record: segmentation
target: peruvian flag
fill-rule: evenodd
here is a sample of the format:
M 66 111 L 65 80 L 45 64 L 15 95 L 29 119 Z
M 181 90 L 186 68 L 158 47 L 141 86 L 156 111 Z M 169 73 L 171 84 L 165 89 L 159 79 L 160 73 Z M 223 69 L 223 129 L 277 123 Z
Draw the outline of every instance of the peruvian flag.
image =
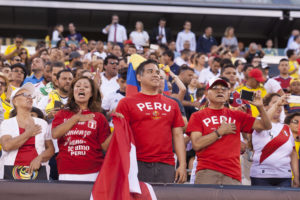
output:
M 94 184 L 90 200 L 134 200 L 138 199 L 149 200 L 157 200 L 156 196 L 151 185 L 143 182 L 139 182 L 137 175 L 138 171 L 135 144 L 132 132 L 127 122 L 124 118 L 114 117 L 113 121 L 114 123 L 114 135 L 113 135 L 101 169 L 99 174 Z

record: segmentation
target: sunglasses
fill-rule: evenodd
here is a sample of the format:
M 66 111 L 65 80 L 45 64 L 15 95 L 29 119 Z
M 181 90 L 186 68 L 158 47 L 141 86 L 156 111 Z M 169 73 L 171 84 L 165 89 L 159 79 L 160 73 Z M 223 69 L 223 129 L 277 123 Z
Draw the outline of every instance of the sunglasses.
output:
M 118 62 L 112 62 L 114 61 L 110 62 L 111 65 L 115 65 L 114 64 L 118 65 L 120 63 Z
M 0 87 L 5 86 L 6 86 L 6 83 L 4 82 L 0 82 Z
M 16 43 L 21 44 L 23 42 L 21 41 L 16 41 Z
M 23 54 L 27 54 L 27 52 L 21 52 L 20 54 L 22 55 Z
M 25 74 L 26 73 L 22 70 L 12 70 L 12 72 Z
M 14 98 L 19 97 L 17 96 L 22 96 L 26 98 L 30 98 L 33 99 L 36 97 L 34 95 L 26 93 L 20 93 L 22 94 L 15 95 Z
M 299 124 L 299 121 L 295 119 L 290 121 L 292 122 L 291 123 L 295 124 Z
M 13 59 L 17 62 L 21 62 L 21 59 Z

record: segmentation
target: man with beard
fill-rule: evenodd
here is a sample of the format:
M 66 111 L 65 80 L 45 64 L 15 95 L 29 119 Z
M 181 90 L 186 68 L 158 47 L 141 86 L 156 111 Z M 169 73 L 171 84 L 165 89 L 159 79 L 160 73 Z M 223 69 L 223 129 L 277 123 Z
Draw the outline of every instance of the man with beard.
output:
M 36 84 L 34 84 L 36 91 L 38 91 L 41 89 L 39 88 L 45 87 L 50 81 L 51 83 L 52 77 L 52 64 L 51 62 L 47 62 L 46 64 L 45 62 L 45 66 L 43 74 L 43 81 L 40 82 Z
M 34 58 L 31 65 L 31 69 L 33 73 L 33 74 L 25 79 L 23 84 L 28 83 L 26 82 L 31 82 L 32 84 L 36 84 L 44 80 L 43 73 L 44 75 L 44 63 L 43 59 L 39 58 Z

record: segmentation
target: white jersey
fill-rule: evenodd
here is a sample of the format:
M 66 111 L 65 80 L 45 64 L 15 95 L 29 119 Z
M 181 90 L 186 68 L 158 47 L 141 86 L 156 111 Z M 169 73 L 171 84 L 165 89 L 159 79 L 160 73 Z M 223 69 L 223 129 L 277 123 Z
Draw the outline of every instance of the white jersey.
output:
M 289 137 L 287 141 L 279 147 L 270 155 L 260 163 L 263 148 L 273 139 L 276 138 L 285 126 L 287 126 L 281 123 L 272 123 L 272 129 L 259 132 L 254 131 L 252 135 L 252 140 L 254 152 L 253 159 L 253 163 L 250 170 L 250 176 L 257 178 L 292 178 L 291 167 L 290 163 L 292 158 L 290 156 L 293 150 L 294 146 L 294 140 L 293 135 L 289 128 L 287 127 L 288 133 L 285 131 L 283 131 L 285 136 Z
M 267 80 L 264 84 L 264 88 L 266 89 L 267 93 L 277 93 L 282 89 L 280 83 L 274 79 L 272 77 L 271 79 L 267 79 Z

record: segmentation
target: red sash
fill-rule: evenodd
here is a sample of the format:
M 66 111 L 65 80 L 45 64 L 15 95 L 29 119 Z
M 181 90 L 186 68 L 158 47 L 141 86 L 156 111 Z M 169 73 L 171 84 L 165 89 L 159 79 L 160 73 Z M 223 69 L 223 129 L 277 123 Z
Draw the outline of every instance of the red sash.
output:
M 273 139 L 265 145 L 265 146 L 262 150 L 262 152 L 260 158 L 260 164 L 273 153 L 280 147 L 289 140 L 290 135 L 290 131 L 288 126 L 286 125 L 284 125 L 282 129 L 278 135 Z

